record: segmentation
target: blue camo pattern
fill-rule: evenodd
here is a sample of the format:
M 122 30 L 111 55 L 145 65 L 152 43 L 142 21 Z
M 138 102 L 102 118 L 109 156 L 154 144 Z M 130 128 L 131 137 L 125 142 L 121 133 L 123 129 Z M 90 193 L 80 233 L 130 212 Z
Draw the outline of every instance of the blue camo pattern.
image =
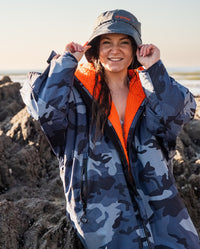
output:
M 30 73 L 27 81 L 22 88 L 21 93 L 28 110 L 35 119 L 39 120 L 50 144 L 59 161 L 61 178 L 63 183 L 66 199 L 66 206 L 67 214 L 71 220 L 85 248 L 92 249 L 194 249 L 200 248 L 199 238 L 186 209 L 177 191 L 171 169 L 171 162 L 175 149 L 175 139 L 183 125 L 193 118 L 195 111 L 195 100 L 189 91 L 169 77 L 165 68 L 160 60 L 147 70 L 139 71 L 140 78 L 146 97 L 134 119 L 130 128 L 127 144 L 127 149 L 136 191 L 132 191 L 128 183 L 121 156 L 116 147 L 116 142 L 120 145 L 115 132 L 109 120 L 105 129 L 105 134 L 94 142 L 95 130 L 91 125 L 90 108 L 92 97 L 88 91 L 74 75 L 77 65 L 76 59 L 70 53 L 66 53 L 57 59 L 53 59 L 44 74 Z

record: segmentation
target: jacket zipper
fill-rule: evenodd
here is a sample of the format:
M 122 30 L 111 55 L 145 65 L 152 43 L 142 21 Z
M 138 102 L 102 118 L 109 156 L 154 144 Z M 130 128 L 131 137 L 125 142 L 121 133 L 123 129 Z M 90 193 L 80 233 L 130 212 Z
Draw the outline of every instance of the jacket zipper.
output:
M 148 246 L 149 249 L 152 249 L 151 243 L 150 243 L 147 229 L 144 221 L 142 221 L 142 224 L 143 228 L 146 238 L 146 239 Z
M 86 217 L 87 205 L 87 196 L 88 192 L 87 179 L 87 166 L 88 156 L 86 152 L 83 156 L 83 160 L 81 176 L 81 182 L 80 199 L 81 200 L 83 207 L 83 212 L 80 218 L 81 222 L 86 223 L 88 222 L 88 219 Z
M 146 103 L 146 99 L 145 99 L 139 108 L 137 112 L 133 121 L 132 125 L 134 129 L 133 128 L 133 132 L 132 134 L 128 134 L 128 137 L 129 138 L 129 136 L 133 137 L 135 132 L 135 128 L 137 125 L 137 124 L 142 116 L 142 114 L 144 111 L 145 106 L 144 104 Z M 151 242 L 150 244 L 148 233 L 146 226 L 145 221 L 141 218 L 142 220 L 142 225 L 146 239 L 148 246 L 149 249 L 152 249 Z M 127 151 L 129 155 L 129 148 L 130 144 L 128 139 L 127 140 Z M 139 216 L 141 217 L 141 215 Z
M 129 137 L 134 135 L 135 131 L 135 126 L 136 128 L 137 124 L 139 121 L 143 112 L 144 112 L 145 105 L 147 101 L 145 98 L 144 100 L 138 109 L 137 113 L 136 113 L 133 122 L 132 120 L 132 125 L 130 126 L 133 126 L 134 130 L 133 128 L 133 132 L 132 134 L 129 132 L 127 140 L 127 149 L 129 148 L 128 145 L 128 141 L 130 140 Z
M 107 136 L 110 137 L 110 138 L 116 146 L 116 150 L 118 151 L 122 164 L 122 167 L 126 181 L 132 202 L 134 201 L 134 200 L 133 196 L 137 194 L 138 194 L 136 188 L 135 184 L 130 175 L 128 169 L 128 163 L 123 149 L 120 141 L 113 126 L 110 126 L 107 121 L 106 126 L 105 132 L 106 130 L 107 132 Z

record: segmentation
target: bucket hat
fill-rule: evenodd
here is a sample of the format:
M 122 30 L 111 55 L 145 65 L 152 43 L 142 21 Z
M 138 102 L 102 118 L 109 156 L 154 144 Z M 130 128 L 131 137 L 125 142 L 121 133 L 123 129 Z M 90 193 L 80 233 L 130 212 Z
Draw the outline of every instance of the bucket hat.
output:
M 106 11 L 99 15 L 96 21 L 92 34 L 89 39 L 88 41 L 88 45 L 92 45 L 92 44 L 97 37 L 104 34 L 115 33 L 120 33 L 125 34 L 130 36 L 134 39 L 137 46 L 141 45 L 142 44 L 141 33 L 141 24 L 133 14 L 127 11 L 120 9 L 115 9 L 117 10 Z M 91 51 L 92 50 L 88 49 L 85 55 L 88 61 L 89 59 L 90 61 L 91 53 L 90 55 Z

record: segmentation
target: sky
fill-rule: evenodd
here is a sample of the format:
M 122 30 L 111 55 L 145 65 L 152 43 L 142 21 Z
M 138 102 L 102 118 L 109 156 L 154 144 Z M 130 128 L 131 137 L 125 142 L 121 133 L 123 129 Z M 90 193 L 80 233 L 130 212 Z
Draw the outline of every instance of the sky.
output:
M 132 0 L 103 0 L 99 1 L 91 0 L 27 0 L 0 0 L 0 70 L 31 70 L 42 69 L 46 67 L 46 60 L 53 49 L 58 53 L 62 53 L 66 44 L 72 41 L 84 44 L 90 36 L 96 19 L 98 15 L 107 10 L 118 9 L 124 9 L 129 11 L 135 15 L 142 24 L 142 37 L 143 43 L 151 43 L 156 45 L 161 51 L 161 59 L 167 67 L 200 67 L 200 17 L 199 13 L 200 7 L 200 0 L 144 0 L 140 1 Z

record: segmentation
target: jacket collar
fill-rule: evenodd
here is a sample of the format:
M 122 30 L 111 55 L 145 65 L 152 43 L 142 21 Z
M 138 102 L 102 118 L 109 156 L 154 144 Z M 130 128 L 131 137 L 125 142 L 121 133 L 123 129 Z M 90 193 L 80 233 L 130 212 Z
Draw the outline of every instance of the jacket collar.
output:
M 128 162 L 129 162 L 128 158 L 127 149 L 127 140 L 129 131 L 133 120 L 137 112 L 145 97 L 145 96 L 139 77 L 137 70 L 130 70 L 129 73 L 130 79 L 131 77 L 129 88 L 129 92 L 128 96 L 124 122 L 124 130 L 122 130 L 122 128 L 118 114 L 115 106 L 112 102 L 110 114 L 108 118 L 110 122 L 114 128 L 123 148 L 127 161 Z M 75 75 L 88 91 L 91 96 L 93 95 L 93 90 L 95 82 L 95 71 L 94 66 L 90 63 L 86 63 L 79 65 L 75 73 Z

